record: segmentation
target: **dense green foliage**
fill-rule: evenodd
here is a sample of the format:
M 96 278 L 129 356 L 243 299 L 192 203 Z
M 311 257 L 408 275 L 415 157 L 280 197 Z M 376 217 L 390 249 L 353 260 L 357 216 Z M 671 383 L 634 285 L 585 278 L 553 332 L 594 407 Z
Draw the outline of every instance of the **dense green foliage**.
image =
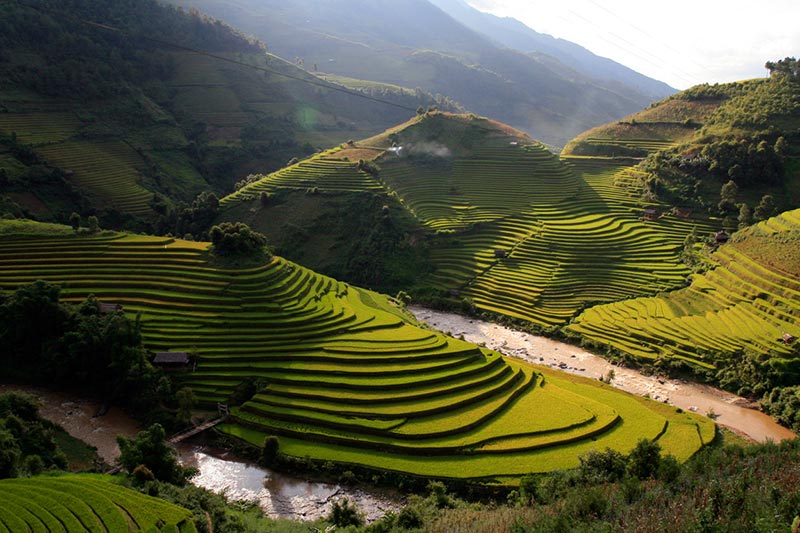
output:
M 169 397 L 170 386 L 162 372 L 153 368 L 143 347 L 139 323 L 118 312 L 103 313 L 97 300 L 91 295 L 78 305 L 59 302 L 61 289 L 56 285 L 39 280 L 21 287 L 0 299 L 0 341 L 5 348 L 0 355 L 0 362 L 5 376 L 26 381 L 90 391 L 104 400 L 127 406 L 142 415 L 156 414 L 151 410 Z
M 22 475 L 36 475 L 47 469 L 65 470 L 67 466 L 67 458 L 57 445 L 54 425 L 39 416 L 38 406 L 32 397 L 16 393 L 7 393 L 0 396 L 0 478 L 16 477 Z
M 209 232 L 214 254 L 220 256 L 245 256 L 263 255 L 264 248 L 267 244 L 266 237 L 261 233 L 252 231 L 249 226 L 243 223 L 231 223 L 225 222 L 218 225 L 213 226 Z M 270 259 L 267 255 L 262 259 Z
M 133 438 L 128 438 L 122 435 L 117 436 L 120 452 L 119 463 L 130 473 L 134 473 L 138 468 L 145 467 L 155 479 L 177 485 L 183 485 L 192 472 L 179 464 L 176 450 L 166 442 L 164 428 L 159 424 L 155 424 L 140 432 Z M 146 478 L 148 474 L 144 473 L 140 476 Z

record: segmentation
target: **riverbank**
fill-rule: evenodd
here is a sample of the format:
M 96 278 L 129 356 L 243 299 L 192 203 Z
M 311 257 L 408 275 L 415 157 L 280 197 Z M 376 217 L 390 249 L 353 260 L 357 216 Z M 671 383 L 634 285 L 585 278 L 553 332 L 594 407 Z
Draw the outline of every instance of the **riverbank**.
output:
M 767 415 L 753 408 L 752 404 L 744 398 L 706 385 L 645 375 L 633 369 L 620 367 L 579 347 L 550 339 L 511 329 L 504 326 L 455 314 L 410 305 L 409 310 L 421 321 L 438 330 L 511 356 L 536 364 L 588 377 L 598 378 L 608 376 L 613 369 L 611 384 L 620 389 L 633 394 L 642 395 L 702 414 L 713 416 L 719 424 L 750 440 L 758 442 L 790 440 L 798 437 L 790 430 L 780 425 Z
M 45 389 L 40 387 L 0 384 L 0 393 L 15 392 L 30 394 L 39 400 L 41 416 L 61 426 L 72 436 L 96 448 L 98 454 L 107 464 L 112 465 L 121 454 L 116 439 L 117 435 L 121 434 L 132 439 L 141 429 L 138 422 L 126 414 L 119 408 L 113 406 L 107 409 L 98 401 L 78 397 L 72 394 Z M 102 416 L 97 415 L 102 412 Z

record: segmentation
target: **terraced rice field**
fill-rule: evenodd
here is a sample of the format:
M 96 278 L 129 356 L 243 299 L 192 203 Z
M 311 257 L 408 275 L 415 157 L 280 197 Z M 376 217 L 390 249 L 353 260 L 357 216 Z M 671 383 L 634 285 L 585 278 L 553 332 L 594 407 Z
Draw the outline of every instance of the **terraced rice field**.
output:
M 761 223 L 750 229 L 731 243 L 720 247 L 713 255 L 718 267 L 702 275 L 695 275 L 690 286 L 682 290 L 652 297 L 622 301 L 587 309 L 567 329 L 592 340 L 644 358 L 676 357 L 701 367 L 713 367 L 716 359 L 725 357 L 738 351 L 752 351 L 756 353 L 771 353 L 779 359 L 788 357 L 792 350 L 781 341 L 784 332 L 800 338 L 800 279 L 796 265 L 781 268 L 781 261 L 763 253 L 754 257 L 748 252 L 752 239 L 769 236 L 771 255 L 780 254 L 783 246 L 796 247 L 800 223 L 800 210 L 795 210 Z
M 129 315 L 139 314 L 147 347 L 153 350 L 188 351 L 197 355 L 197 367 L 180 378 L 204 403 L 228 402 L 238 386 L 247 379 L 259 380 L 265 387 L 242 406 L 233 406 L 233 420 L 221 429 L 260 446 L 266 435 L 280 435 L 282 452 L 295 456 L 355 463 L 417 474 L 457 478 L 514 478 L 526 473 L 576 465 L 578 453 L 607 446 L 627 452 L 642 437 L 670 443 L 666 450 L 684 459 L 714 437 L 714 423 L 664 405 L 628 396 L 589 380 L 560 376 L 547 370 L 503 358 L 500 354 L 417 326 L 386 297 L 337 282 L 279 258 L 252 268 L 220 269 L 207 262 L 206 244 L 143 236 L 115 235 L 90 237 L 51 237 L 4 239 L 0 246 L 0 287 L 8 290 L 40 278 L 62 284 L 62 297 L 76 302 L 93 293 L 102 301 L 122 304 Z
M 68 178 L 102 203 L 106 202 L 121 211 L 144 216 L 153 213 L 148 204 L 154 194 L 140 184 L 141 172 L 137 169 L 145 163 L 134 150 L 123 142 L 91 142 L 70 141 L 39 147 L 36 151 L 44 158 L 65 170 L 71 170 L 74 174 Z
M 108 532 L 147 531 L 177 533 L 193 533 L 197 531 L 189 511 L 160 499 L 148 496 L 116 484 L 109 479 L 98 476 L 65 476 L 49 477 L 42 476 L 31 478 L 0 479 L 0 493 L 2 500 L 0 507 L 0 531 L 12 533 L 23 532 Z
M 296 164 L 284 168 L 223 198 L 221 202 L 222 207 L 228 206 L 238 201 L 256 198 L 262 192 L 273 192 L 278 189 L 304 190 L 309 191 L 313 189 L 317 192 L 338 192 L 383 191 L 382 186 L 369 174 L 357 168 L 357 162 L 342 159 L 336 156 L 338 149 L 333 149 L 319 156 L 304 160 Z
M 430 254 L 437 270 L 422 282 L 444 290 L 458 290 L 461 297 L 469 297 L 479 308 L 546 326 L 562 325 L 587 305 L 680 288 L 689 272 L 677 256 L 686 235 L 696 226 L 700 233 L 712 230 L 708 224 L 669 216 L 646 222 L 642 220 L 642 207 L 627 187 L 618 186 L 632 169 L 612 159 L 590 158 L 570 158 L 562 162 L 538 146 L 521 147 L 507 144 L 484 150 L 468 161 L 455 160 L 451 168 L 419 171 L 395 159 L 382 164 L 381 176 L 425 224 L 434 229 L 458 230 L 456 236 L 440 238 Z
M 77 132 L 82 123 L 74 113 L 66 112 L 20 112 L 18 113 L 0 113 L 0 132 L 9 135 L 16 132 L 19 142 L 36 145 L 65 141 Z

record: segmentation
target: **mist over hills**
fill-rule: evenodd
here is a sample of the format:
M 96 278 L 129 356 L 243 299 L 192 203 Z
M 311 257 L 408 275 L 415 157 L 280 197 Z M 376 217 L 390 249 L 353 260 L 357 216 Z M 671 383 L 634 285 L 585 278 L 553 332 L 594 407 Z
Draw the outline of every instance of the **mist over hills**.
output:
M 423 0 L 401 3 L 333 0 L 324 2 L 301 0 L 290 2 L 243 0 L 183 0 L 175 3 L 199 8 L 266 42 L 270 50 L 283 57 L 290 58 L 312 70 L 339 76 L 384 82 L 450 97 L 471 111 L 511 125 L 552 146 L 560 147 L 577 134 L 591 127 L 620 118 L 674 92 L 670 87 L 635 73 L 606 59 L 600 58 L 577 46 L 518 28 L 519 41 L 498 41 L 498 34 L 521 24 L 494 18 L 457 3 L 433 3 Z

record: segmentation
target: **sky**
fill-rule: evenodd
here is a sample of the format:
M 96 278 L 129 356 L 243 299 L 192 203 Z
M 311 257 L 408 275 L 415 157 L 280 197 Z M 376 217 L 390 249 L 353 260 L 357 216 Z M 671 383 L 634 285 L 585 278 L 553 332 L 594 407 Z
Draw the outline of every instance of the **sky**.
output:
M 675 88 L 682 89 L 701 83 L 721 83 L 766 76 L 765 61 L 800 56 L 800 0 L 671 0 L 667 3 L 644 0 L 466 0 L 476 8 L 496 15 L 516 18 L 538 32 L 572 41 L 603 57 L 607 57 L 650 77 L 663 81 Z

